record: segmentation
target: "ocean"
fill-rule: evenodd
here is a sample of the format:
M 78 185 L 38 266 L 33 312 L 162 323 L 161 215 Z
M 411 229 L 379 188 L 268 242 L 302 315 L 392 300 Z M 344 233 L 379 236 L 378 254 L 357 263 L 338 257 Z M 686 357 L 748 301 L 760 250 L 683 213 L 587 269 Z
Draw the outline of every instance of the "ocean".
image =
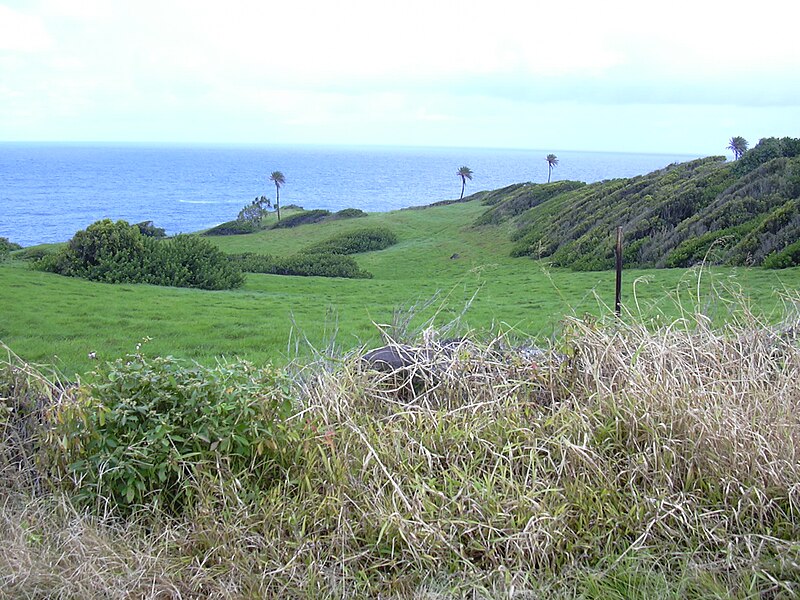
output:
M 465 195 L 521 182 L 547 182 L 547 153 L 556 153 L 560 162 L 553 172 L 552 181 L 570 179 L 588 182 L 645 174 L 675 162 L 691 160 L 697 155 L 607 153 L 566 151 L 391 147 L 168 145 L 73 143 L 0 143 L 0 236 L 24 246 L 67 241 L 75 232 L 102 218 L 123 219 L 133 223 L 152 221 L 170 234 L 195 232 L 235 218 L 242 207 L 263 194 L 274 201 L 275 191 L 268 174 L 279 169 L 287 180 L 280 193 L 281 205 L 297 204 L 307 209 L 357 208 L 369 212 L 381 212 L 459 198 L 462 180 L 456 174 L 461 165 L 470 167 L 475 175 L 467 184 Z

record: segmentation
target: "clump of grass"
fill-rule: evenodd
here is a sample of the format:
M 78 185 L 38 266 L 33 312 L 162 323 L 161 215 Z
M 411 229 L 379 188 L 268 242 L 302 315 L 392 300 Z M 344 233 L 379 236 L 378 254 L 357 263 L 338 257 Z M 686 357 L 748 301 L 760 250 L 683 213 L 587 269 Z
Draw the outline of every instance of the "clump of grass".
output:
M 566 319 L 561 335 L 544 349 L 520 348 L 503 335 L 489 340 L 467 335 L 448 342 L 429 334 L 403 341 L 415 361 L 391 372 L 368 369 L 357 351 L 301 369 L 295 383 L 299 404 L 289 422 L 298 436 L 284 477 L 255 499 L 242 495 L 233 480 L 203 490 L 195 510 L 176 521 L 147 516 L 148 530 L 103 515 L 86 524 L 111 540 L 95 559 L 97 586 L 143 590 L 142 581 L 161 593 L 214 596 L 357 597 L 711 597 L 790 596 L 800 592 L 800 364 L 799 321 L 793 313 L 779 326 L 770 326 L 745 313 L 721 327 L 696 313 L 657 327 L 631 319 Z M 56 554 L 7 524 L 3 535 L 14 540 L 15 564 L 3 564 L 22 595 L 38 588 L 24 587 L 23 566 Z M 58 543 L 75 521 L 66 509 L 45 524 L 65 564 L 87 550 Z M 37 501 L 4 513 L 6 523 L 31 519 Z M 128 559 L 140 575 L 131 579 L 119 578 L 112 556 Z M 60 567 L 60 585 L 75 596 L 87 593 Z

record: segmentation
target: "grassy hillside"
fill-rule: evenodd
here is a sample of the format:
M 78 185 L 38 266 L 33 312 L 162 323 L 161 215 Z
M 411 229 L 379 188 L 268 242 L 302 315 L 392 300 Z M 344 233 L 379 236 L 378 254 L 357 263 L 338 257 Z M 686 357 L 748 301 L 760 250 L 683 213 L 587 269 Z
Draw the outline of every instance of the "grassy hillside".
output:
M 70 376 L 91 370 L 97 363 L 88 358 L 90 351 L 103 360 L 127 354 L 143 337 L 149 337 L 148 352 L 196 359 L 211 365 L 217 356 L 243 356 L 257 362 L 273 361 L 282 364 L 311 352 L 306 342 L 321 350 L 333 340 L 342 350 L 380 342 L 379 325 L 396 325 L 388 331 L 401 339 L 436 314 L 436 324 L 445 324 L 463 315 L 461 330 L 473 329 L 489 333 L 502 328 L 545 338 L 557 330 L 564 315 L 602 314 L 613 301 L 613 273 L 574 273 L 525 258 L 511 258 L 510 222 L 479 228 L 469 226 L 487 210 L 477 198 L 469 202 L 388 213 L 236 236 L 209 238 L 227 253 L 252 252 L 288 255 L 346 231 L 375 226 L 387 227 L 398 236 L 399 242 L 385 250 L 356 255 L 359 265 L 374 274 L 373 280 L 357 280 L 248 274 L 243 289 L 215 292 L 136 285 L 109 285 L 29 270 L 23 262 L 0 264 L 0 303 L 5 317 L 0 321 L 0 339 L 28 361 L 55 364 Z M 702 277 L 699 296 L 703 309 L 723 319 L 729 308 L 718 296 L 728 294 L 710 287 L 726 284 L 743 288 L 760 309 L 769 314 L 781 303 L 775 291 L 800 288 L 800 270 L 722 269 Z M 633 310 L 677 316 L 676 305 L 667 297 L 679 293 L 685 303 L 697 297 L 695 273 L 677 269 L 625 272 L 624 301 Z
M 484 226 L 488 223 L 507 222 L 513 226 L 513 255 L 548 258 L 552 265 L 581 270 L 599 270 L 612 268 L 614 260 L 613 250 L 617 227 L 622 226 L 625 239 L 625 263 L 633 267 L 686 267 L 707 259 L 715 264 L 789 266 L 800 264 L 800 248 L 796 242 L 800 233 L 800 140 L 768 138 L 762 141 L 735 163 L 726 162 L 724 157 L 711 157 L 674 165 L 643 176 L 601 182 L 584 186 L 574 182 L 560 182 L 509 189 L 484 201 L 491 208 L 475 221 L 477 226 Z
M 0 339 L 12 348 L 0 365 L 0 598 L 495 598 L 792 598 L 800 594 L 800 422 L 799 267 L 777 270 L 755 268 L 625 269 L 623 318 L 612 316 L 613 272 L 577 272 L 511 254 L 519 227 L 538 227 L 537 212 L 556 222 L 559 210 L 589 211 L 599 188 L 608 201 L 634 180 L 584 184 L 519 185 L 477 195 L 464 202 L 210 239 L 226 252 L 288 255 L 362 227 L 387 227 L 399 241 L 383 250 L 354 255 L 373 280 L 247 274 L 244 288 L 222 291 L 98 283 L 32 270 L 21 259 L 0 263 Z M 636 183 L 657 193 L 666 177 L 687 193 L 699 180 L 731 191 L 757 188 L 763 166 L 731 165 L 712 159 L 671 168 Z M 352 348 L 379 343 L 381 327 L 396 339 L 416 345 L 411 370 L 388 373 L 366 368 Z M 605 257 L 607 241 L 596 237 L 593 255 Z M 454 332 L 466 335 L 455 346 L 438 343 Z M 77 386 L 63 379 L 93 369 Z M 428 337 L 417 329 L 428 321 L 437 327 Z M 53 363 L 60 373 L 28 362 Z

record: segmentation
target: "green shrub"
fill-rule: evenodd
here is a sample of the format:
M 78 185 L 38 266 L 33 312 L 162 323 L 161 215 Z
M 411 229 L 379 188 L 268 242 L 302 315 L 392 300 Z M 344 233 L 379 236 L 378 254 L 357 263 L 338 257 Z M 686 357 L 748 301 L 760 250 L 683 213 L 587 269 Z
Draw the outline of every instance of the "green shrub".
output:
M 52 245 L 45 245 L 41 246 L 37 246 L 25 248 L 14 253 L 15 258 L 25 261 L 34 262 L 43 259 L 44 257 L 53 255 L 59 252 L 59 248 Z
M 280 473 L 280 452 L 290 438 L 285 420 L 291 413 L 292 404 L 287 378 L 270 367 L 256 368 L 244 360 L 209 368 L 168 357 L 149 358 L 138 352 L 108 364 L 95 373 L 95 383 L 81 388 L 74 401 L 59 406 L 52 435 L 58 449 L 52 460 L 55 467 L 73 476 L 75 498 L 82 504 L 99 506 L 107 499 L 117 506 L 123 515 L 131 513 L 137 505 L 148 504 L 157 506 L 172 514 L 180 514 L 191 507 L 204 482 L 224 476 L 236 477 L 244 492 L 254 492 L 270 485 Z
M 8 238 L 0 237 L 0 254 L 7 253 L 12 251 L 21 249 L 23 247 L 18 244 L 9 241 Z
M 290 228 L 308 224 L 316 223 L 325 219 L 331 215 L 330 211 L 322 209 L 315 209 L 313 210 L 305 211 L 290 215 L 285 217 L 274 225 L 273 228 Z M 289 207 L 284 207 L 284 210 L 288 210 Z
M 154 245 L 146 276 L 141 282 L 157 285 L 165 285 L 213 290 L 231 289 L 239 287 L 245 282 L 241 270 L 232 265 L 223 252 L 207 241 L 194 235 L 180 235 Z
M 282 275 L 354 278 L 371 278 L 372 274 L 361 269 L 353 258 L 348 256 L 331 254 L 299 254 L 286 257 L 279 257 L 250 253 L 229 255 L 229 258 L 240 268 L 246 272 Z
M 800 265 L 800 239 L 787 246 L 782 251 L 773 252 L 766 256 L 763 262 L 763 267 L 771 269 L 777 269 L 793 267 Z
M 699 236 L 690 238 L 682 242 L 669 253 L 665 265 L 670 268 L 682 268 L 689 267 L 706 259 L 709 250 L 716 244 L 726 247 L 731 247 L 741 240 L 752 227 L 747 225 L 711 231 Z
M 240 287 L 244 281 L 242 273 L 227 259 L 223 253 L 209 242 L 195 236 L 181 235 L 171 239 L 160 241 L 142 234 L 137 226 L 132 226 L 124 221 L 113 222 L 107 219 L 92 224 L 85 230 L 77 232 L 67 246 L 54 255 L 42 257 L 37 266 L 42 269 L 64 275 L 111 283 L 140 283 L 219 290 Z
M 250 221 L 246 221 L 234 220 L 217 225 L 204 232 L 203 235 L 208 236 L 216 236 L 239 235 L 254 233 L 260 229 L 257 223 Z
M 341 210 L 334 213 L 333 217 L 337 219 L 342 219 L 357 218 L 366 217 L 367 213 L 360 209 L 350 208 L 346 208 Z
M 345 255 L 385 249 L 397 243 L 397 237 L 390 229 L 383 227 L 361 229 L 344 233 L 309 247 L 303 251 L 307 253 L 320 253 Z
M 155 227 L 153 221 L 142 221 L 144 222 L 137 223 L 135 227 L 138 227 L 141 234 L 148 237 L 161 238 L 166 237 L 165 229 L 161 228 Z
M 249 223 L 258 226 L 265 216 L 269 214 L 269 208 L 271 207 L 271 203 L 269 199 L 263 195 L 259 198 L 257 198 L 250 204 L 245 206 L 239 213 L 237 217 L 237 222 Z
M 294 275 L 351 278 L 372 278 L 372 274 L 360 268 L 357 262 L 350 256 L 331 254 L 308 254 L 300 253 L 280 260 L 277 274 L 286 275 Z

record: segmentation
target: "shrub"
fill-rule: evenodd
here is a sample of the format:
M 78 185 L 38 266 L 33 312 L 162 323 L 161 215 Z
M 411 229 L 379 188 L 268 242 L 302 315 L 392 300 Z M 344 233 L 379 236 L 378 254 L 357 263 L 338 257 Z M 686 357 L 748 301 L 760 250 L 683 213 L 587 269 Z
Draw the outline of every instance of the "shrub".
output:
M 763 267 L 771 269 L 778 269 L 791 267 L 800 265 L 800 239 L 786 247 L 781 251 L 773 252 L 766 256 L 763 262 Z
M 344 233 L 309 247 L 303 251 L 307 253 L 322 253 L 346 255 L 385 249 L 397 243 L 397 237 L 390 229 L 383 227 L 375 227 Z
M 330 254 L 307 254 L 301 253 L 282 259 L 278 264 L 278 274 L 285 275 L 294 275 L 351 278 L 372 278 L 372 274 L 360 268 L 355 260 L 350 256 Z
M 315 223 L 323 220 L 331 215 L 330 211 L 322 209 L 315 209 L 313 210 L 305 211 L 287 216 L 273 226 L 273 228 L 290 228 L 302 225 Z M 284 207 L 284 210 L 288 210 L 289 207 Z
M 360 209 L 350 208 L 346 208 L 336 212 L 333 216 L 338 219 L 344 219 L 366 217 L 367 213 Z
M 372 274 L 361 269 L 352 257 L 342 255 L 326 254 L 300 254 L 287 257 L 279 257 L 249 253 L 230 255 L 231 260 L 240 268 L 246 272 L 282 275 L 354 278 L 371 278 Z
M 155 227 L 152 221 L 144 221 L 135 225 L 138 227 L 141 234 L 150 237 L 158 238 L 162 238 L 166 237 L 165 229 Z
M 259 225 L 264 217 L 269 213 L 268 209 L 271 205 L 270 199 L 262 195 L 260 198 L 256 198 L 252 203 L 244 207 L 239 213 L 237 217 L 237 221 L 247 223 L 251 223 L 255 225 Z
M 167 357 L 148 358 L 138 352 L 108 364 L 95 373 L 96 383 L 82 387 L 74 400 L 59 407 L 52 433 L 58 453 L 54 458 L 55 467 L 72 476 L 78 503 L 100 506 L 106 499 L 114 503 L 123 515 L 131 513 L 137 505 L 151 504 L 177 515 L 191 507 L 204 481 L 225 476 L 237 477 L 245 492 L 269 486 L 279 473 L 280 451 L 288 439 L 288 429 L 283 421 L 291 414 L 292 403 L 287 378 L 270 367 L 256 368 L 244 360 L 209 368 Z
M 53 246 L 38 246 L 34 247 L 25 248 L 16 253 L 15 257 L 20 260 L 27 261 L 38 261 L 44 258 L 44 257 L 53 255 L 58 252 L 58 248 L 54 248 Z
M 218 290 L 239 287 L 244 283 L 244 276 L 225 256 L 221 251 L 207 241 L 195 236 L 182 235 L 168 240 L 160 241 L 142 234 L 137 226 L 132 226 L 124 221 L 113 222 L 108 219 L 91 224 L 86 230 L 78 232 L 64 249 L 39 261 L 39 268 L 67 276 L 72 276 L 110 283 L 142 283 Z
M 260 229 L 257 224 L 251 221 L 245 221 L 235 220 L 220 224 L 207 230 L 203 235 L 208 236 L 242 235 L 256 232 Z
M 18 250 L 23 247 L 18 244 L 14 243 L 8 240 L 8 238 L 0 237 L 0 253 L 6 253 L 14 250 Z
M 144 282 L 156 285 L 166 285 L 214 290 L 230 289 L 240 287 L 244 282 L 242 271 L 231 264 L 224 253 L 204 239 L 191 235 L 180 235 L 153 246 L 154 250 Z

